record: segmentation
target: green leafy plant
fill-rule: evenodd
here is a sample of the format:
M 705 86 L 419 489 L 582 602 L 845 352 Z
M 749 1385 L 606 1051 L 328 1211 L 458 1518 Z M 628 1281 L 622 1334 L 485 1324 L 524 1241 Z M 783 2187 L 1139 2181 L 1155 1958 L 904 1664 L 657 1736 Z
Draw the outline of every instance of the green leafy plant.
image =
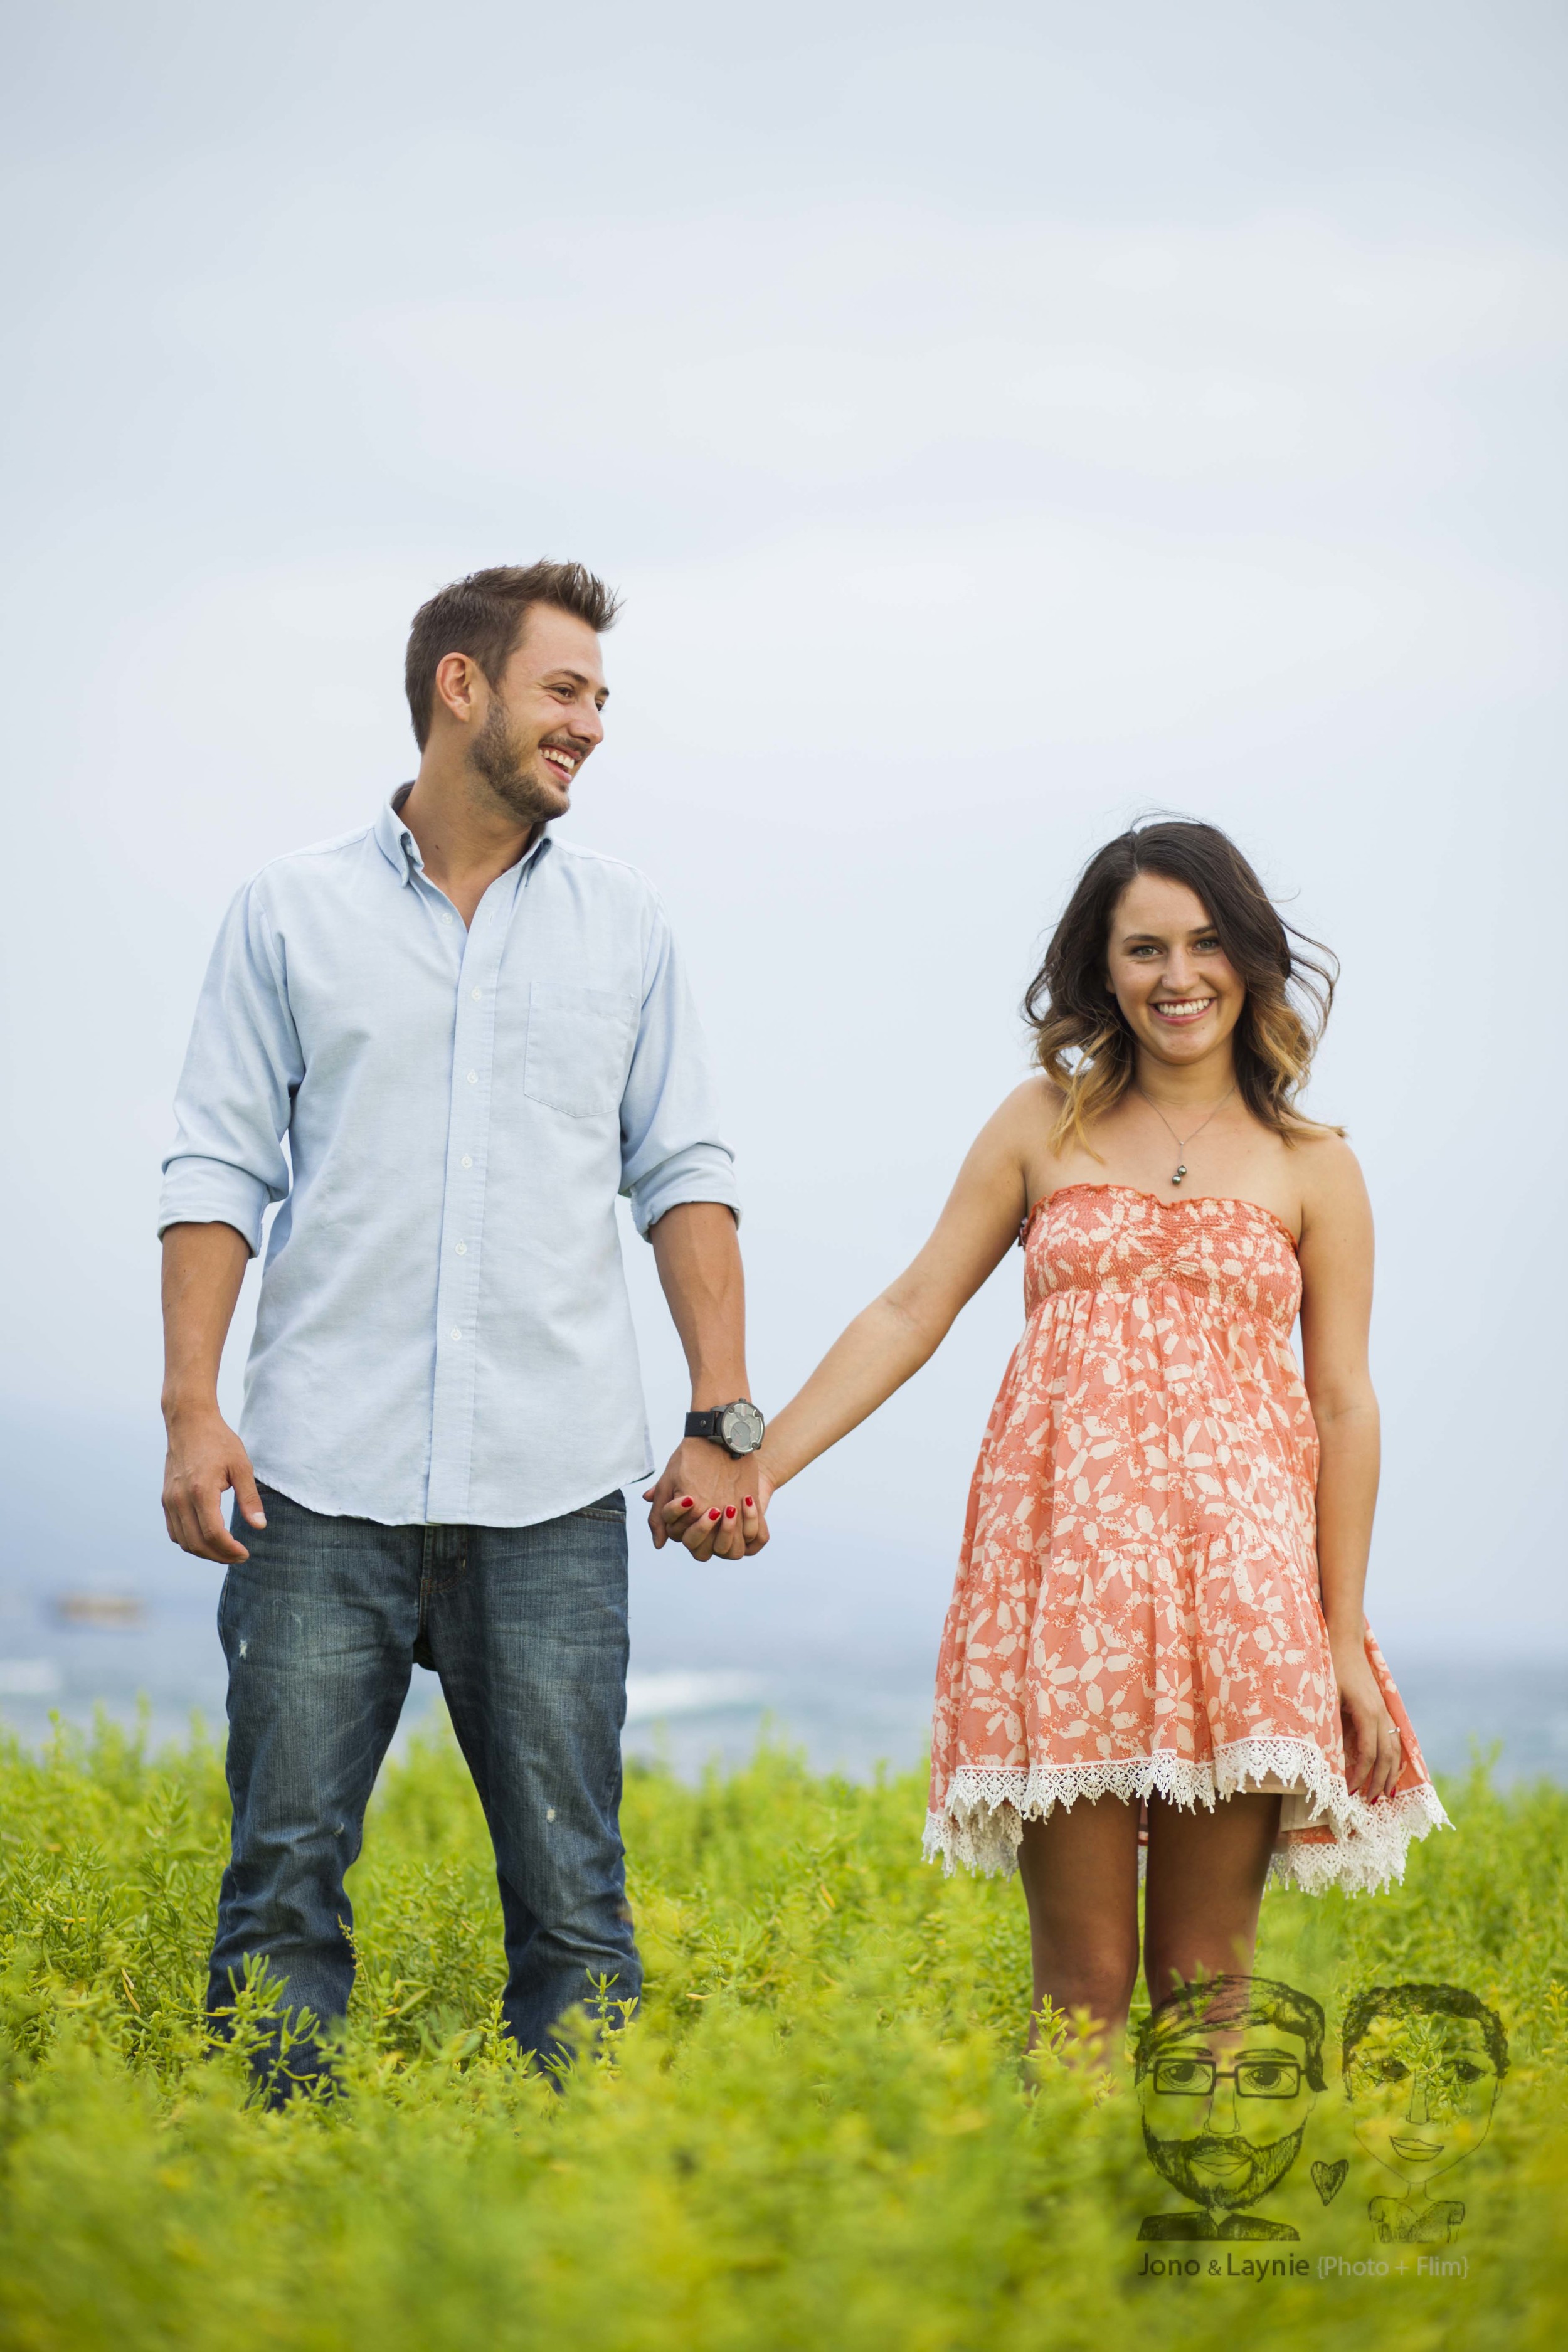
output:
M 342 2060 L 345 2096 L 268 2114 L 249 2101 L 246 2059 L 279 1997 L 261 1971 L 241 1992 L 235 2043 L 213 2046 L 200 2008 L 227 1814 L 219 1755 L 201 1739 L 158 1757 L 105 1725 L 87 1742 L 63 1731 L 42 1757 L 0 1745 L 0 2343 L 25 2351 L 257 2345 L 406 2352 L 534 2345 L 622 2352 L 1039 2352 L 1039 2347 L 1301 2346 L 1531 2347 L 1562 2340 L 1561 2214 L 1568 2190 L 1568 1793 L 1548 1787 L 1500 1796 L 1480 1773 L 1447 1795 L 1459 1829 L 1415 1850 L 1405 1886 L 1379 1898 L 1268 1896 L 1258 1967 L 1312 1990 L 1335 2022 L 1355 1989 L 1404 1975 L 1469 1985 L 1506 2018 L 1512 2059 L 1494 2131 L 1466 2168 L 1465 2273 L 1381 2274 L 1354 2180 L 1326 2213 L 1300 2167 L 1299 2246 L 1230 2249 L 1299 2258 L 1303 2270 L 1244 2284 L 1201 2246 L 1198 2274 L 1150 2275 L 1137 2222 L 1160 2199 L 1123 2074 L 1093 2065 L 1079 2021 L 1057 2020 L 1030 2065 L 1019 2056 L 1029 1981 L 1022 1906 L 1015 1885 L 938 1877 L 917 1860 L 924 1787 L 910 1774 L 864 1786 L 812 1775 L 780 1748 L 694 1787 L 634 1769 L 623 1810 L 647 1989 L 636 2016 L 577 2032 L 578 2061 L 559 2090 L 517 2062 L 499 2026 L 502 1967 L 489 1841 L 460 1758 L 443 1733 L 416 1741 L 383 1780 L 353 1886 L 360 1975 Z M 1332 2082 L 1311 2126 L 1326 2153 L 1354 2152 Z

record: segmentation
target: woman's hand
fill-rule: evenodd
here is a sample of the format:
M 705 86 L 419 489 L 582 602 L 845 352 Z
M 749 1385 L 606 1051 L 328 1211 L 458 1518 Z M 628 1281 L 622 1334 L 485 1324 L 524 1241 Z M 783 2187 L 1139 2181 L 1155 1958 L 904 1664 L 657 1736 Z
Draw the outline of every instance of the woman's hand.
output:
M 656 1545 L 668 1541 L 680 1542 L 700 1560 L 706 1561 L 718 1549 L 723 1552 L 725 1533 L 731 1535 L 727 1556 L 752 1558 L 767 1542 L 766 1509 L 777 1485 L 760 1453 L 739 1462 L 746 1491 L 723 1513 L 698 1503 L 692 1496 L 678 1495 L 661 1503 L 655 1488 L 644 1498 L 651 1501 L 650 1526 L 656 1511 L 664 1533 L 655 1535 Z
M 1366 1654 L 1363 1637 L 1347 1637 L 1342 1642 L 1330 1641 L 1342 1715 L 1344 1738 L 1346 1780 L 1350 1790 L 1371 1801 L 1394 1790 L 1403 1762 L 1401 1736 L 1390 1715 Z
M 650 1502 L 649 1522 L 657 1548 L 670 1540 L 683 1545 L 699 1561 L 705 1562 L 716 1556 L 735 1559 L 753 1557 L 769 1541 L 764 1510 L 773 1485 L 755 1465 L 755 1457 L 742 1457 L 731 1466 L 735 1500 L 711 1506 L 679 1490 L 666 1501 L 661 1499 L 659 1486 L 647 1491 L 644 1497 Z

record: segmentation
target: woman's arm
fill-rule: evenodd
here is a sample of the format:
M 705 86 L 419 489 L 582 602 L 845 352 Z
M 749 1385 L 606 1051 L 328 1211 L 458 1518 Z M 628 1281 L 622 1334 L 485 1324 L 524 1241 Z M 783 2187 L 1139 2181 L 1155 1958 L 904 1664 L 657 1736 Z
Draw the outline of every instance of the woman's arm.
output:
M 1029 1143 L 1038 1151 L 1039 1081 L 1029 1081 L 1009 1097 L 974 1140 L 935 1229 L 911 1265 L 849 1325 L 798 1393 L 770 1423 L 758 1460 L 761 1502 L 868 1416 L 931 1358 L 960 1311 L 995 1268 L 1016 1238 L 1026 1206 L 1026 1168 Z
M 1317 1502 L 1320 1591 L 1344 1722 L 1347 1784 L 1370 1801 L 1394 1788 L 1400 1768 L 1399 1741 L 1366 1655 L 1363 1593 L 1380 1467 L 1379 1412 L 1367 1362 L 1373 1257 L 1373 1221 L 1365 1187 L 1355 1156 L 1336 1139 L 1309 1144 L 1300 1255 L 1303 1276 L 1301 1321 L 1305 1377 L 1321 1448 Z
M 875 1411 L 931 1357 L 962 1308 L 996 1266 L 1016 1238 L 1025 1208 L 1028 1145 L 1038 1154 L 1039 1085 L 1028 1080 L 1004 1103 L 971 1147 L 936 1228 L 912 1264 L 848 1326 L 795 1397 L 770 1422 L 741 1511 L 746 1550 L 756 1548 L 771 1494 Z M 663 1507 L 668 1534 L 695 1550 L 704 1535 L 703 1515 L 677 1497 Z

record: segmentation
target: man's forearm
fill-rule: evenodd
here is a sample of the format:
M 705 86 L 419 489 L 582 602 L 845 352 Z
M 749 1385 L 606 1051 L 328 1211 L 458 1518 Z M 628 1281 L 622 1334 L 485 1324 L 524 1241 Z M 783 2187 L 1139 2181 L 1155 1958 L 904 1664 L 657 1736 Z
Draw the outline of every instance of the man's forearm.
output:
M 692 1410 L 702 1411 L 750 1396 L 745 1358 L 745 1298 L 743 1269 L 733 1213 L 722 1203 L 684 1203 L 667 1212 L 652 1228 L 651 1238 L 661 1285 L 686 1355 L 690 1378 Z
M 236 1501 L 236 1529 L 243 1520 L 258 1530 L 265 1527 L 265 1517 L 249 1460 L 240 1438 L 225 1423 L 217 1404 L 216 1385 L 222 1353 L 249 1255 L 247 1240 L 226 1223 L 171 1225 L 164 1234 L 163 1286 L 166 1366 L 162 1402 L 169 1438 L 163 1499 L 170 1538 L 196 1557 L 228 1565 L 247 1559 L 247 1549 L 223 1523 L 222 1496 L 232 1488 Z
M 669 1210 L 653 1227 L 651 1236 L 662 1286 L 688 1360 L 693 1411 L 705 1411 L 750 1396 L 745 1354 L 744 1279 L 734 1216 L 722 1203 L 685 1203 Z M 645 1499 L 650 1503 L 649 1527 L 657 1548 L 668 1540 L 666 1508 L 682 1508 L 692 1520 L 691 1532 L 681 1538 L 698 1557 L 738 1559 L 766 1543 L 766 1526 L 747 1517 L 747 1501 L 757 1483 L 750 1456 L 732 1459 L 720 1444 L 686 1437 Z
M 216 1409 L 217 1379 L 224 1347 L 249 1255 L 247 1242 L 234 1227 L 223 1223 L 175 1224 L 163 1236 L 163 1286 L 165 1366 L 162 1402 L 165 1420 L 171 1422 L 185 1412 Z

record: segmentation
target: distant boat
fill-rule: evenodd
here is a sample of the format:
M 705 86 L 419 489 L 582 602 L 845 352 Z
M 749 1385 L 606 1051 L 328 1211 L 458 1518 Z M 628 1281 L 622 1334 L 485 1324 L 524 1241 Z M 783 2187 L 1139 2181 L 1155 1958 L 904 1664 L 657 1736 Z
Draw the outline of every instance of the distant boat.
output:
M 146 1620 L 146 1603 L 136 1594 L 86 1591 L 57 1594 L 53 1603 L 56 1613 L 68 1623 L 109 1630 L 121 1630 L 141 1625 Z

